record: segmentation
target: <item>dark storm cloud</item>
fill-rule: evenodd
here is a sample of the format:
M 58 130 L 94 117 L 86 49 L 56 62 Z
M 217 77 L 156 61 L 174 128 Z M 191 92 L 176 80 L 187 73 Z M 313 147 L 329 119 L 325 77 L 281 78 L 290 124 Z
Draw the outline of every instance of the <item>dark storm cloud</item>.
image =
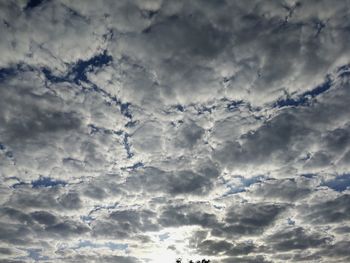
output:
M 0 2 L 1 57 L 0 62 L 0 262 L 154 262 L 160 255 L 174 258 L 183 254 L 206 255 L 214 262 L 348 262 L 350 138 L 349 110 L 350 4 L 349 0 L 329 1 L 269 1 L 182 0 L 24 1 L 11 0 Z M 115 239 L 123 241 L 123 249 L 114 243 Z

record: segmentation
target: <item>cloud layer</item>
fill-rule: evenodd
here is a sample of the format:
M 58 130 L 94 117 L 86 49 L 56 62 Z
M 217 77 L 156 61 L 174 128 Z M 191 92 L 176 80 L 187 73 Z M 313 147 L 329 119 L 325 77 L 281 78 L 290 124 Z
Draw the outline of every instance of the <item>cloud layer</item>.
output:
M 350 92 L 349 1 L 236 1 L 214 0 L 173 1 L 169 0 L 97 1 L 10 0 L 0 2 L 0 56 L 0 262 L 173 262 L 179 257 L 186 259 L 209 258 L 214 262 L 350 262 L 350 201 L 350 133 L 349 110 Z

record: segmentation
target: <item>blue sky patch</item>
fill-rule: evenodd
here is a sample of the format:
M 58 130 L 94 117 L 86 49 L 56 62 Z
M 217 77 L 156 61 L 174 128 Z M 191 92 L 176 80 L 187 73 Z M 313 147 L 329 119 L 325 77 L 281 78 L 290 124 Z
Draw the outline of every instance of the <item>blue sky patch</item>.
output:
M 40 177 L 40 178 L 31 182 L 33 188 L 47 187 L 64 186 L 68 183 L 62 180 L 56 180 L 49 177 Z
M 294 98 L 287 96 L 287 98 L 278 100 L 275 104 L 274 106 L 279 108 L 283 107 L 292 106 L 304 106 L 308 104 L 310 100 L 311 99 L 325 92 L 330 89 L 332 85 L 332 81 L 330 77 L 327 77 L 325 82 L 315 88 L 300 95 Z
M 241 176 L 234 177 L 237 178 L 241 181 L 240 182 L 235 184 L 229 183 L 226 184 L 226 187 L 229 188 L 229 191 L 224 194 L 224 196 L 238 193 L 246 191 L 246 187 L 247 188 L 254 184 L 259 183 L 266 177 L 262 176 L 257 176 L 249 178 L 245 178 Z
M 346 190 L 350 187 L 350 174 L 343 174 L 345 175 L 336 176 L 335 179 L 324 182 L 321 186 L 326 186 L 336 191 L 341 192 L 342 192 Z

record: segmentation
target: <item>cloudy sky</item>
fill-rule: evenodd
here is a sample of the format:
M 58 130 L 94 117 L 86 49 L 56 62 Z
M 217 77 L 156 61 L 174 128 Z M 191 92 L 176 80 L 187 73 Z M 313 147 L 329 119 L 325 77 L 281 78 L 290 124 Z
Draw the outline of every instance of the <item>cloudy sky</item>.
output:
M 212 0 L 0 0 L 0 262 L 148 263 L 173 262 L 179 257 L 187 260 L 207 258 L 216 263 L 319 262 L 350 262 L 350 1 L 313 0 L 301 1 L 292 0 L 244 1 Z

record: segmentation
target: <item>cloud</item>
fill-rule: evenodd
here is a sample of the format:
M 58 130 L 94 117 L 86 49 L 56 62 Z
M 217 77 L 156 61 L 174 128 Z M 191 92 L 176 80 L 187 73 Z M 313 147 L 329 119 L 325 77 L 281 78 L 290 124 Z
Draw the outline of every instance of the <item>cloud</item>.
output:
M 246 204 L 237 204 L 237 206 L 232 207 L 228 210 L 224 221 L 225 225 L 220 229 L 214 229 L 212 233 L 213 235 L 224 236 L 232 236 L 239 235 L 237 236 L 245 235 L 249 236 L 258 234 L 263 232 L 265 228 L 272 224 L 283 211 L 286 208 L 285 205 L 273 204 L 259 204 L 250 203 Z
M 199 253 L 205 255 L 214 256 L 225 255 L 232 256 L 247 255 L 255 251 L 255 245 L 251 242 L 234 243 L 228 242 L 224 240 L 218 240 L 220 241 L 207 239 L 198 244 L 196 244 L 196 248 L 197 248 Z
M 250 193 L 255 197 L 260 197 L 265 200 L 267 199 L 294 202 L 307 196 L 312 192 L 312 186 L 309 181 L 304 179 L 298 178 L 297 180 L 293 179 L 273 180 L 267 180 L 262 183 L 259 183 L 252 186 L 248 191 Z
M 157 225 L 153 218 L 157 215 L 152 211 L 146 210 L 142 211 L 128 210 L 121 211 L 116 211 L 109 214 L 104 219 L 93 223 L 93 235 L 100 236 L 109 236 L 115 238 L 124 238 L 131 237 L 135 234 L 142 233 L 148 231 L 155 231 L 159 229 L 158 225 Z
M 272 245 L 272 248 L 279 251 L 289 251 L 297 249 L 298 250 L 305 250 L 309 248 L 320 248 L 331 242 L 331 237 L 324 237 L 318 233 L 307 234 L 304 229 L 300 228 L 285 229 L 268 237 L 267 242 Z
M 218 221 L 215 214 L 210 213 L 201 211 L 202 206 L 198 203 L 198 207 L 194 206 L 186 206 L 182 205 L 176 206 L 169 206 L 164 209 L 161 213 L 159 220 L 160 224 L 165 227 L 174 227 L 190 225 L 198 225 L 204 228 L 210 227 L 210 228 L 218 224 Z
M 209 192 L 213 187 L 213 182 L 217 177 L 219 172 L 213 164 L 209 163 L 200 167 L 198 171 L 187 170 L 169 171 L 163 171 L 155 167 L 145 167 L 140 169 L 133 173 L 134 176 L 127 178 L 125 185 L 128 188 L 132 190 L 140 190 L 146 193 L 159 192 L 167 193 L 171 195 L 191 194 L 198 195 L 203 195 Z
M 349 5 L 348 1 L 211 1 L 203 0 L 185 1 L 155 0 L 111 1 L 24 1 L 10 0 L 0 4 L 0 29 L 2 33 L 0 71 L 0 262 L 151 262 L 168 261 L 181 256 L 185 260 L 207 257 L 214 262 L 348 262 L 349 200 L 350 123 L 348 118 L 349 106 Z
M 318 224 L 336 223 L 346 221 L 349 219 L 349 214 L 348 212 L 349 208 L 348 201 L 350 197 L 348 194 L 345 194 L 340 196 L 333 199 L 322 202 L 319 202 L 315 204 L 308 205 L 303 209 L 305 213 L 304 216 L 305 220 L 309 223 Z

